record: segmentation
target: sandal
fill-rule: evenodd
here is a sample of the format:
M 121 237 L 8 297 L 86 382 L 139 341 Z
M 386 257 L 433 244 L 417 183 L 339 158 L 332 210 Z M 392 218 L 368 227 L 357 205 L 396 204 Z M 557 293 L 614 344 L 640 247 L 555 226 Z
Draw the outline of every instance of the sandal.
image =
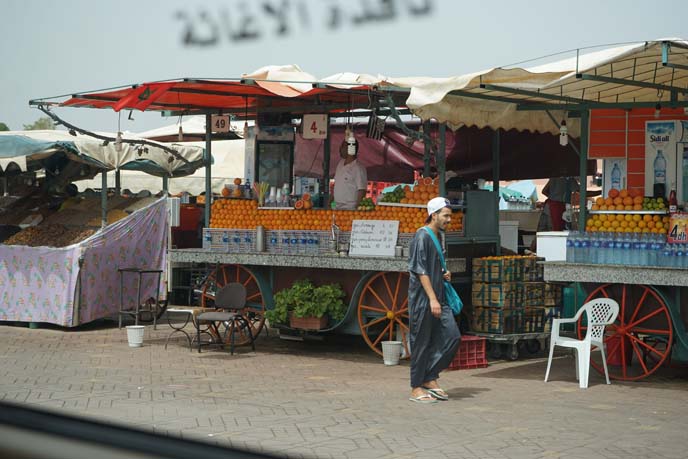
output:
M 431 396 L 437 399 L 442 401 L 446 401 L 450 399 L 447 393 L 443 389 L 439 388 L 431 388 L 423 387 L 423 389 L 427 391 Z
M 426 404 L 437 403 L 438 400 L 432 395 L 429 393 L 425 393 L 415 397 L 411 396 L 408 400 L 413 402 Z

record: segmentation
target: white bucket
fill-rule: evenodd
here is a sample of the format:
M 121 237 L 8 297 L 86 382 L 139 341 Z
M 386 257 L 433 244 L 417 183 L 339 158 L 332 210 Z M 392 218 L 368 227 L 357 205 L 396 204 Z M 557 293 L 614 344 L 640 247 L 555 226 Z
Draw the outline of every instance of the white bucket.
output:
M 141 325 L 133 325 L 131 326 L 126 326 L 127 333 L 128 343 L 130 347 L 141 347 L 143 343 L 145 326 Z
M 402 341 L 382 341 L 383 360 L 385 365 L 398 365 L 401 356 L 402 350 Z

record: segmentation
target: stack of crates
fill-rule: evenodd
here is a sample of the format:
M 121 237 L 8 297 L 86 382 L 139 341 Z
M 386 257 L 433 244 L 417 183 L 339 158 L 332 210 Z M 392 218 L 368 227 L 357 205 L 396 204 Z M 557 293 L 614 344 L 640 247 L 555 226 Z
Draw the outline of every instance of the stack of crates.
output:
M 524 268 L 523 257 L 513 256 L 506 257 L 490 257 L 473 259 L 472 272 L 473 279 L 472 288 L 472 297 L 473 315 L 471 323 L 471 330 L 477 332 L 500 334 L 518 333 L 522 331 L 524 320 Z
M 561 317 L 562 307 L 562 286 L 545 283 L 543 277 L 543 267 L 540 262 L 545 259 L 531 256 L 507 256 L 505 257 L 487 257 L 473 260 L 472 306 L 473 304 L 472 330 L 476 332 L 499 334 L 550 332 L 553 319 Z

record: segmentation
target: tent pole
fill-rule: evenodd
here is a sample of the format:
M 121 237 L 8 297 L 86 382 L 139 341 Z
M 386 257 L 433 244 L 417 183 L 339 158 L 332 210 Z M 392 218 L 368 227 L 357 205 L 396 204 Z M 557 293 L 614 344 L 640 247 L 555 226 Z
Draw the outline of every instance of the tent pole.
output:
M 423 176 L 427 178 L 430 174 L 430 165 L 431 145 L 427 142 L 430 138 L 429 134 L 430 132 L 430 121 L 425 121 L 422 125 L 425 136 L 423 137 L 424 141 L 424 165 Z
M 498 230 L 499 226 L 499 206 L 500 192 L 499 188 L 500 174 L 500 129 L 493 130 L 492 147 L 493 175 L 493 192 L 496 205 L 495 206 L 496 217 L 495 220 L 497 226 L 496 231 L 497 238 L 495 250 L 497 256 L 501 254 L 501 241 Z
M 578 231 L 585 231 L 585 229 L 587 218 L 587 210 L 586 206 L 587 196 L 587 165 L 589 142 L 589 118 L 590 112 L 587 108 L 581 111 L 580 136 L 579 172 L 580 178 L 579 182 L 580 184 L 579 201 L 580 209 L 578 223 Z
M 165 175 L 163 175 L 162 180 L 162 190 L 166 196 L 168 193 L 168 177 Z
M 102 181 L 101 184 L 101 228 L 105 228 L 107 225 L 107 190 L 108 186 L 107 181 L 107 170 L 104 169 L 101 174 Z
M 439 195 L 446 197 L 446 186 L 445 182 L 446 162 L 446 124 L 442 122 L 439 126 L 439 147 L 436 159 L 438 171 L 439 189 Z
M 121 177 L 120 170 L 118 167 L 115 171 L 115 193 L 118 197 L 121 193 Z
M 205 179 L 205 201 L 204 224 L 206 228 L 210 227 L 210 208 L 212 199 L 211 184 L 211 165 L 212 161 L 211 146 L 211 135 L 212 121 L 210 113 L 206 113 L 205 154 L 205 166 L 206 170 Z
M 330 118 L 328 115 L 327 122 L 327 132 L 323 147 L 323 181 L 321 185 L 322 201 L 322 207 L 326 209 L 330 209 L 330 205 L 329 187 L 330 177 L 329 173 L 330 169 L 331 145 L 331 129 Z

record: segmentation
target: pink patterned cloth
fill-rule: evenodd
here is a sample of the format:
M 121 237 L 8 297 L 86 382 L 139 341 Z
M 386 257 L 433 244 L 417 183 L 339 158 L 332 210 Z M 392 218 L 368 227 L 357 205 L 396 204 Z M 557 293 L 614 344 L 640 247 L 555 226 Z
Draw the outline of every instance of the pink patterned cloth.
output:
M 120 287 L 118 268 L 132 267 L 165 270 L 166 260 L 168 215 L 166 199 L 163 198 L 106 228 L 79 244 L 64 248 L 34 247 L 0 245 L 0 321 L 44 322 L 65 326 L 74 326 L 117 314 L 119 309 Z M 138 276 L 126 274 L 123 292 L 125 308 L 132 308 L 136 301 Z M 156 287 L 154 275 L 145 275 L 141 294 L 142 300 L 155 296 Z M 160 297 L 165 296 L 164 277 L 160 278 Z M 83 259 L 81 267 L 78 262 Z

